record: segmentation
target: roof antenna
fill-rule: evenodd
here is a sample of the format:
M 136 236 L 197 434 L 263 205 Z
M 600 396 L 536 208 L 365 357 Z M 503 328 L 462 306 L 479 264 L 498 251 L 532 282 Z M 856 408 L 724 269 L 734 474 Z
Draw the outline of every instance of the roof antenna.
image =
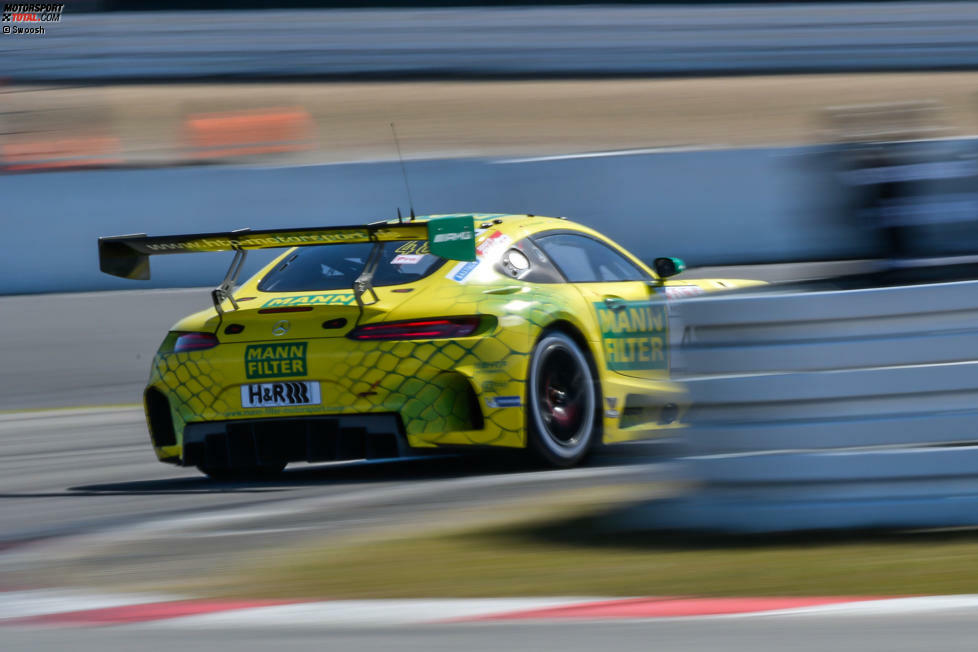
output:
M 395 124 L 391 121 L 390 126 L 395 144 L 402 173 L 409 201 L 410 213 L 411 222 L 415 220 L 415 214 L 413 206 L 413 200 L 408 182 L 408 178 L 402 155 L 398 137 L 396 131 Z M 400 213 L 398 208 L 398 215 L 400 221 Z
M 399 224 L 403 224 L 403 220 L 401 212 L 399 207 L 397 207 L 397 214 L 398 222 Z

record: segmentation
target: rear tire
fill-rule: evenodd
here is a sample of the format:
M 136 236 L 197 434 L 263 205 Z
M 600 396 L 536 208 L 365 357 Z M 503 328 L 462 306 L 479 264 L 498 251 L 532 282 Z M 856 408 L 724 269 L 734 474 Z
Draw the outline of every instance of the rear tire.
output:
M 599 427 L 600 392 L 594 371 L 586 353 L 566 334 L 554 331 L 545 334 L 535 346 L 530 361 L 527 385 L 528 396 L 526 418 L 530 449 L 540 460 L 554 467 L 571 467 L 583 461 L 593 446 Z
M 272 479 L 279 476 L 287 465 L 283 463 L 279 465 L 271 465 L 249 468 L 213 468 L 197 465 L 199 471 L 208 476 L 211 480 L 220 481 L 242 481 L 253 480 Z

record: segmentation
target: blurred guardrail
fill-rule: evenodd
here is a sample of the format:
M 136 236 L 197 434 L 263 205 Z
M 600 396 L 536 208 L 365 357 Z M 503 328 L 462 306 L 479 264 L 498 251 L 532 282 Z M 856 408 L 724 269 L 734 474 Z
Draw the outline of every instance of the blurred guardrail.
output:
M 44 36 L 0 38 L 0 56 L 11 63 L 2 74 L 13 81 L 148 81 L 184 78 L 478 76 L 592 75 L 601 74 L 645 75 L 968 68 L 978 66 L 978 7 L 968 2 L 882 2 L 878 3 L 784 4 L 690 7 L 664 6 L 610 6 L 356 10 L 176 12 L 73 14 L 69 3 L 61 22 L 47 25 Z
M 759 532 L 835 528 L 958 526 L 978 524 L 978 281 L 872 289 L 762 294 L 684 300 L 672 304 L 672 324 L 683 333 L 674 357 L 675 370 L 691 392 L 690 426 L 677 443 L 683 477 L 695 487 L 683 497 L 650 503 L 637 509 L 635 517 L 643 527 L 730 532 Z

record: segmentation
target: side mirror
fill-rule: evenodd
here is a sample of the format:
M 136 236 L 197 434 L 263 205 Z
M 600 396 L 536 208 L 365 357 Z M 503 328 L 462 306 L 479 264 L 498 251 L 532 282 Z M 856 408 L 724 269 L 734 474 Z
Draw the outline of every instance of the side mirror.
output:
M 656 274 L 661 278 L 666 278 L 677 275 L 685 270 L 686 266 L 683 260 L 678 258 L 661 257 L 654 260 L 653 267 Z

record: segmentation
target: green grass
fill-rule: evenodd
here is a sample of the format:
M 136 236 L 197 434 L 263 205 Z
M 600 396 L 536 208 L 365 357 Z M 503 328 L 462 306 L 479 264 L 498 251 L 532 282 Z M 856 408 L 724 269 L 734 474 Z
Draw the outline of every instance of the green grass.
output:
M 528 524 L 307 548 L 283 553 L 284 561 L 269 563 L 268 558 L 219 588 L 221 594 L 292 598 L 463 597 L 568 595 L 589 596 L 695 595 L 884 595 L 978 593 L 978 535 L 973 530 L 933 533 L 797 536 L 705 539 L 647 534 L 609 534 L 591 517 L 579 516 L 538 524 Z

